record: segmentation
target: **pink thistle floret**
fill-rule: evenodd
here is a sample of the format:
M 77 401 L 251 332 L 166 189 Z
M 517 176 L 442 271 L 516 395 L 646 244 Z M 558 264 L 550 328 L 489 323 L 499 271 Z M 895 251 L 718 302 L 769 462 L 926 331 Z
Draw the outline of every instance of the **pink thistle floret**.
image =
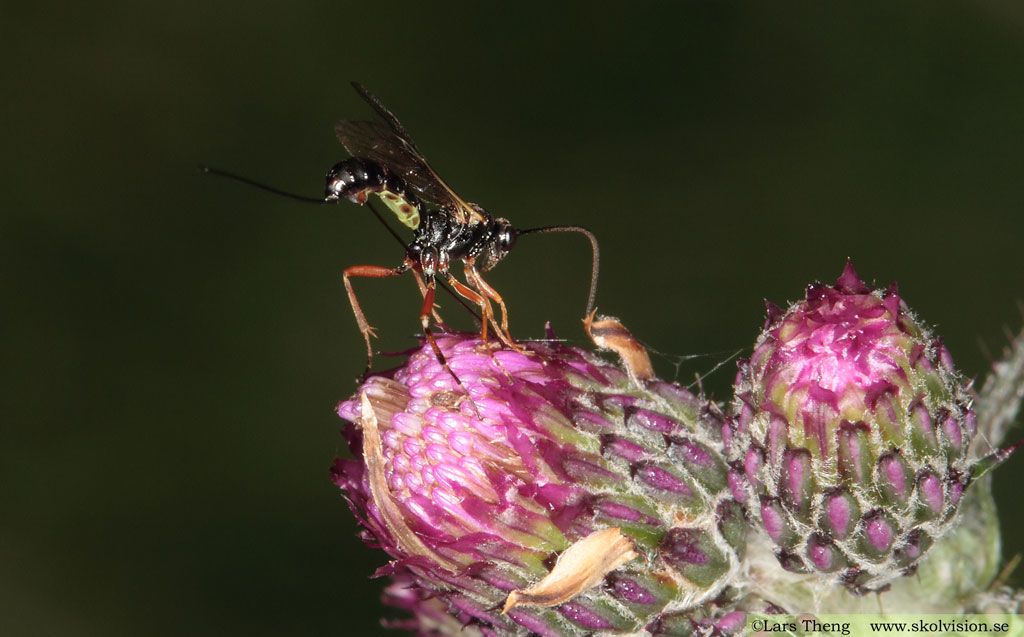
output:
M 446 369 L 428 346 L 415 351 L 400 368 L 367 378 L 354 397 L 338 405 L 338 414 L 351 423 L 344 430 L 355 459 L 337 460 L 332 474 L 361 524 L 364 540 L 387 551 L 393 561 L 378 573 L 395 577 L 406 586 L 400 593 L 392 588 L 386 600 L 423 617 L 417 628 L 424 635 L 449 618 L 490 635 L 522 634 L 583 635 L 596 631 L 631 632 L 647 628 L 653 635 L 670 615 L 683 617 L 721 592 L 740 567 L 748 525 L 741 506 L 732 497 L 721 452 L 722 411 L 679 387 L 654 379 L 640 379 L 590 353 L 553 343 L 522 343 L 521 352 L 484 345 L 474 334 L 439 334 L 436 340 L 451 370 Z M 598 570 L 592 584 L 542 587 L 563 555 L 610 531 L 625 539 L 624 558 Z
M 751 357 L 750 366 L 760 370 L 765 407 L 783 417 L 788 423 L 790 437 L 819 457 L 835 456 L 837 442 L 835 431 L 842 420 L 859 421 L 885 395 L 910 391 L 908 376 L 915 335 L 904 319 L 905 309 L 893 285 L 883 294 L 872 294 L 848 263 L 834 287 L 817 284 L 810 286 L 798 312 L 791 311 L 770 327 L 771 338 L 764 338 Z

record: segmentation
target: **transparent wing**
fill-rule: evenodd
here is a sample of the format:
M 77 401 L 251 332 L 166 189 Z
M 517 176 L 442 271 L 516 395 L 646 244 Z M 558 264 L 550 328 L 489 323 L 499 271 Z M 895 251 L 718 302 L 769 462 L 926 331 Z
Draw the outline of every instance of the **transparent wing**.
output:
M 424 200 L 449 209 L 455 213 L 463 223 L 485 221 L 484 217 L 454 192 L 429 165 L 396 117 L 371 93 L 360 84 L 352 83 L 355 88 L 385 122 L 344 120 L 335 125 L 335 132 L 340 142 L 351 155 L 372 160 L 387 167 L 391 171 L 401 176 Z
M 384 124 L 368 121 L 351 121 L 345 120 L 338 123 L 335 127 L 337 137 L 348 153 L 354 156 L 369 159 L 385 166 L 394 173 L 399 175 L 427 201 L 435 204 L 456 206 L 458 201 L 448 187 L 439 180 L 434 172 L 425 161 L 411 146 L 405 139 L 396 135 Z

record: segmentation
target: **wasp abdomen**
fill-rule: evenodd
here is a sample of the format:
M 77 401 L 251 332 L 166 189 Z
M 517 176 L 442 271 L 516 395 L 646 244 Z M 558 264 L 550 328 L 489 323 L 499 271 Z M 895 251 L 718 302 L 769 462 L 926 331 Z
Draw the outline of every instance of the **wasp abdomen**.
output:
M 327 174 L 325 198 L 328 202 L 344 198 L 361 205 L 365 203 L 369 195 L 376 193 L 404 225 L 414 229 L 419 226 L 422 203 L 409 189 L 405 181 L 399 176 L 389 171 L 386 167 L 371 160 L 357 157 L 353 157 L 335 164 Z

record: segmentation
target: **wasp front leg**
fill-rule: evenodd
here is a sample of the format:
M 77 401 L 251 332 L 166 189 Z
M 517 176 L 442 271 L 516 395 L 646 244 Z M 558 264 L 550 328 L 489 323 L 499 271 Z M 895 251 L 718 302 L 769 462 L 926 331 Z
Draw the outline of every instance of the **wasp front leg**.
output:
M 483 296 L 471 288 L 460 282 L 448 273 L 445 273 L 445 280 L 457 293 L 478 306 L 481 310 L 481 339 L 486 346 L 487 338 L 487 329 L 488 323 L 495 324 L 493 317 L 493 311 L 488 300 Z
M 375 336 L 374 328 L 369 325 L 360 306 L 351 283 L 350 279 L 354 277 L 367 278 L 385 278 L 402 274 L 410 269 L 411 265 L 407 262 L 395 268 L 390 268 L 383 266 L 366 265 L 354 266 L 345 269 L 343 273 L 343 282 L 360 331 L 365 340 L 367 352 L 367 364 L 364 374 L 369 373 L 372 365 L 373 352 L 370 338 Z
M 494 325 L 499 338 L 506 346 L 515 351 L 520 352 L 525 351 L 516 344 L 508 329 L 508 314 L 506 306 L 500 294 L 483 279 L 474 264 L 467 263 L 465 267 L 465 274 L 468 282 L 476 288 L 482 296 L 494 301 L 498 304 L 501 312 L 501 323 L 500 327 L 495 323 L 492 312 L 489 317 Z

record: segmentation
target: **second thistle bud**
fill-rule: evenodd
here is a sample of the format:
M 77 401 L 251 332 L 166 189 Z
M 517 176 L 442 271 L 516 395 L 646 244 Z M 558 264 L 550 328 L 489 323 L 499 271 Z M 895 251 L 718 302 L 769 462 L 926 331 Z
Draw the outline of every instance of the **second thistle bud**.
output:
M 944 346 L 913 318 L 895 289 L 871 290 L 848 264 L 835 286 L 811 285 L 804 299 L 784 312 L 770 305 L 768 320 L 749 361 L 741 363 L 736 388 L 735 416 L 727 426 L 728 455 L 732 468 L 730 483 L 737 497 L 744 499 L 776 547 L 776 555 L 784 569 L 800 572 L 818 572 L 858 593 L 881 589 L 892 579 L 912 572 L 918 559 L 949 529 L 973 469 L 967 450 L 977 429 L 969 395 Z

